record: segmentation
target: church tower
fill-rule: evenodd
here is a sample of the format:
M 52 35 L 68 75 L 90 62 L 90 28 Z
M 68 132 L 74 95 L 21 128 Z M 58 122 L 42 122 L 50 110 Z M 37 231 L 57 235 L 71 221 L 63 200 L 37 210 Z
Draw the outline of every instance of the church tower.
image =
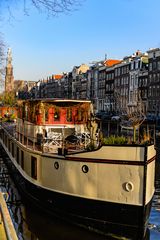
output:
M 8 50 L 6 62 L 6 68 L 5 83 L 5 92 L 12 92 L 14 89 L 14 80 L 13 73 L 12 58 L 12 53 L 10 47 Z

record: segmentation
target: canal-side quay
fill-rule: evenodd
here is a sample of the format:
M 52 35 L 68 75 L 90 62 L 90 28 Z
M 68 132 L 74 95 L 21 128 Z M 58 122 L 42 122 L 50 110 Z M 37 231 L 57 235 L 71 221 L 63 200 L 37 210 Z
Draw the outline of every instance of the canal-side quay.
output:
M 44 240 L 50 240 L 55 239 L 60 240 L 64 239 L 75 240 L 85 239 L 90 240 L 98 240 L 117 239 L 117 236 L 102 236 L 82 229 L 71 225 L 55 217 L 48 216 L 42 212 L 37 208 L 29 203 L 27 205 L 24 200 L 20 195 L 13 182 L 10 176 L 10 173 L 4 164 L 6 155 L 3 155 L 1 150 L 1 162 L 0 169 L 2 178 L 0 182 L 2 190 L 7 192 L 8 196 L 7 203 L 8 209 L 12 219 L 15 229 L 17 233 L 18 239 L 29 240 L 37 240 L 35 239 Z M 149 220 L 148 230 L 144 239 L 142 240 L 160 240 L 160 146 L 160 138 L 157 138 L 157 145 L 156 143 L 157 154 L 155 183 L 156 185 L 156 189 L 153 201 L 152 208 Z M 126 240 L 124 232 L 124 238 Z M 141 240 L 143 239 L 135 239 L 137 240 Z
M 18 240 L 18 239 L 13 223 L 9 212 L 7 206 L 4 195 L 1 191 L 0 193 L 0 239 L 3 240 Z

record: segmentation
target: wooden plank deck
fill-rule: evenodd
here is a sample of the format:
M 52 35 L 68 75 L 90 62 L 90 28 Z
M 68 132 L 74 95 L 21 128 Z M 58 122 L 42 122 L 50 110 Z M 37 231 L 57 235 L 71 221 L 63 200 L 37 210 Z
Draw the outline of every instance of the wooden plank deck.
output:
M 4 224 L 1 218 L 1 214 L 0 217 L 0 239 L 3 240 L 7 240 L 7 238 L 5 230 Z
M 0 240 L 18 240 L 18 238 L 13 224 L 7 207 L 6 203 L 4 199 L 3 194 L 4 193 L 0 192 Z

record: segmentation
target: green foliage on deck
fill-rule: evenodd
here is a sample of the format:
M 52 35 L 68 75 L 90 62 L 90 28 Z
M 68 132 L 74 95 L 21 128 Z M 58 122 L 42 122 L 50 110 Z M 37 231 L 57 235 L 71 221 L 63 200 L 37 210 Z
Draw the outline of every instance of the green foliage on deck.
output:
M 127 138 L 123 136 L 118 136 L 110 135 L 112 136 L 103 139 L 103 143 L 104 145 L 108 145 L 117 144 L 115 145 L 126 144 L 127 142 Z

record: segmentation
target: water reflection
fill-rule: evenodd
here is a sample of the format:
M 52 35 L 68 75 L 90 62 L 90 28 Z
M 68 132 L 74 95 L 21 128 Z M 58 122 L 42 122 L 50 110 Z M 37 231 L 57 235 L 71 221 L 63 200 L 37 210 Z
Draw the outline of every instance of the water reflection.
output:
M 80 240 L 84 239 L 91 240 L 107 240 L 118 239 L 127 240 L 128 238 L 123 237 L 119 237 L 115 235 L 102 236 L 97 234 L 72 225 L 62 221 L 54 217 L 50 217 L 44 213 L 41 212 L 29 205 L 25 205 L 25 208 L 22 204 L 21 208 L 24 211 L 21 211 L 17 212 L 18 216 L 18 220 L 19 218 L 19 213 L 22 219 L 19 223 L 18 234 L 19 232 L 19 239 L 32 240 L 54 240 L 52 239 L 61 240 Z M 150 238 L 150 232 L 148 228 L 146 235 L 143 239 L 144 240 L 149 240 Z M 135 240 L 143 240 L 139 238 Z M 16 209 L 14 208 L 11 210 L 13 211 Z
M 150 230 L 151 235 L 151 239 L 155 240 L 159 240 L 160 238 L 160 157 L 157 159 L 156 166 L 156 173 L 155 186 L 156 188 L 153 201 L 152 204 L 152 208 L 151 212 L 148 226 Z M 160 154 L 158 154 L 159 156 L 160 156 Z M 159 148 L 158 150 L 160 150 Z

